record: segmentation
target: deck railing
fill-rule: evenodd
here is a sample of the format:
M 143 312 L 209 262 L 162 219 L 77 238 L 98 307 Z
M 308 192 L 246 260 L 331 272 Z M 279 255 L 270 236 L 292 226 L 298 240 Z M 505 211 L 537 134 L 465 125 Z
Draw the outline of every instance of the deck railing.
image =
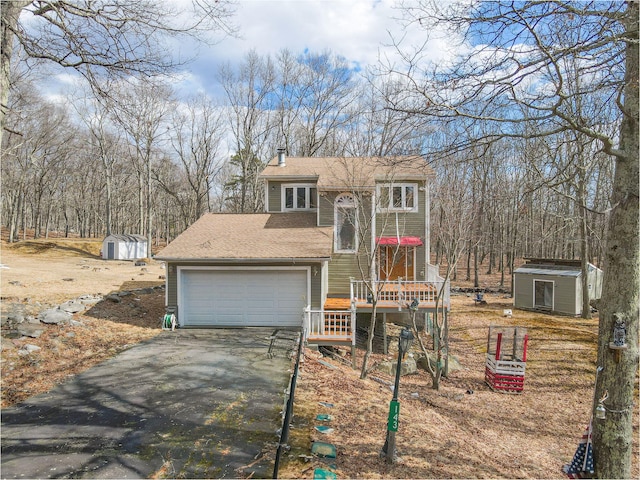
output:
M 416 299 L 424 306 L 434 306 L 438 295 L 441 294 L 440 302 L 440 306 L 450 307 L 450 282 L 435 281 L 392 280 L 394 281 L 381 281 L 373 285 L 373 289 L 376 293 L 378 303 L 387 304 L 393 303 L 402 306 Z M 360 280 L 351 279 L 351 287 L 350 294 L 357 304 L 368 303 L 372 303 L 372 295 L 364 281 Z
M 312 341 L 338 341 L 345 342 L 349 341 L 355 346 L 355 313 L 351 310 L 337 311 L 339 310 L 312 310 L 308 306 L 304 311 L 303 324 L 305 340 Z

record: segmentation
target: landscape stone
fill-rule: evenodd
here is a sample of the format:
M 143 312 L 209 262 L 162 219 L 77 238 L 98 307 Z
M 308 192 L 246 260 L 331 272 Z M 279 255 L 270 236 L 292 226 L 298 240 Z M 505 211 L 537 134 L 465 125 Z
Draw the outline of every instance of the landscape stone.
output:
M 55 324 L 66 323 L 72 318 L 71 314 L 56 308 L 46 310 L 40 313 L 39 318 L 42 323 L 51 324 Z
M 458 371 L 463 369 L 457 358 L 453 355 L 449 355 L 449 372 Z M 417 361 L 419 367 L 425 370 L 428 370 L 428 366 L 426 357 L 422 354 Z M 436 361 L 435 352 L 429 352 L 429 358 L 433 366 Z
M 38 327 L 38 325 L 33 324 L 29 323 L 25 323 L 18 326 L 17 331 L 20 335 L 32 338 L 37 338 L 41 336 L 44 331 L 43 327 Z
M 62 303 L 59 307 L 62 310 L 69 313 L 76 313 L 84 311 L 86 308 L 85 304 L 73 300 Z
M 77 301 L 85 305 L 94 305 L 102 300 L 102 297 L 88 294 L 78 297 Z
M 401 369 L 400 376 L 414 374 L 417 370 L 417 365 L 415 359 L 411 357 L 407 357 L 401 364 Z M 377 365 L 376 369 L 386 374 L 391 376 L 395 376 L 396 371 L 397 361 L 385 361 Z
M 105 299 L 115 303 L 119 303 L 122 301 L 119 295 L 115 294 L 110 294 L 112 295 L 108 295 Z
M 41 350 L 41 347 L 31 344 L 26 344 L 16 353 L 21 356 L 25 356 L 37 351 Z

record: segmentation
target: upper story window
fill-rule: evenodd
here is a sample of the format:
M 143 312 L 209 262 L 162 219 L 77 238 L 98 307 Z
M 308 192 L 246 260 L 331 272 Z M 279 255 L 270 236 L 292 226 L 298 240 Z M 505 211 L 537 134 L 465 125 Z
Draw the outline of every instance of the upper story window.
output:
M 357 250 L 357 214 L 356 203 L 353 196 L 349 194 L 342 194 L 336 198 L 334 205 L 334 243 L 336 252 L 347 253 L 355 253 Z
M 313 184 L 284 184 L 282 187 L 282 211 L 289 211 L 312 210 L 317 209 L 317 187 Z
M 414 212 L 418 210 L 417 192 L 418 192 L 417 184 L 411 183 L 395 183 L 393 184 L 381 184 L 377 186 L 377 190 L 379 210 L 384 211 L 406 211 Z

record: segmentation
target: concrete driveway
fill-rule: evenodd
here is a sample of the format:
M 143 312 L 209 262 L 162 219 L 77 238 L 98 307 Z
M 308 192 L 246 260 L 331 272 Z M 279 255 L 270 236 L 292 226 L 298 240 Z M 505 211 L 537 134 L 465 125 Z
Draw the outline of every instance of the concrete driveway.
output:
M 1 478 L 146 478 L 152 476 L 174 478 L 208 478 L 271 477 L 285 392 L 290 378 L 289 352 L 294 346 L 293 334 L 277 341 L 273 357 L 267 355 L 272 329 L 180 330 L 163 333 L 152 340 L 136 346 L 87 371 L 49 392 L 2 411 L 1 448 Z

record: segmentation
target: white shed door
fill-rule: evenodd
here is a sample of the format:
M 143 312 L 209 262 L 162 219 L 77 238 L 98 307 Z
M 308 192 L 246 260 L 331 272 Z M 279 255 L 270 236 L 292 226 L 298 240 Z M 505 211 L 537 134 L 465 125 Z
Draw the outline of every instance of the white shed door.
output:
M 245 326 L 286 326 L 299 327 L 302 323 L 302 312 L 307 303 L 307 274 L 305 270 L 192 270 L 181 270 L 179 317 L 180 325 L 187 327 L 208 326 L 224 327 Z

